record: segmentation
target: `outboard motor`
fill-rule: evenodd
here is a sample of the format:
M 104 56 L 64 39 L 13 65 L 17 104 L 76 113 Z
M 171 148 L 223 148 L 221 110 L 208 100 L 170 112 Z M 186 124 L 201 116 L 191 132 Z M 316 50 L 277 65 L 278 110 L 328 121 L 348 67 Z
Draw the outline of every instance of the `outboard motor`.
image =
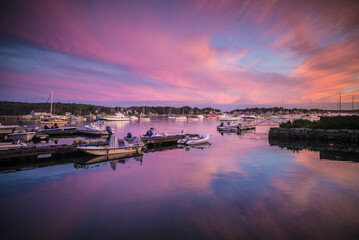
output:
M 110 134 L 108 135 L 112 135 L 113 134 L 112 130 L 110 126 L 106 126 L 106 131 Z
M 151 130 L 152 129 L 148 130 L 144 136 L 152 136 L 153 135 L 153 131 Z

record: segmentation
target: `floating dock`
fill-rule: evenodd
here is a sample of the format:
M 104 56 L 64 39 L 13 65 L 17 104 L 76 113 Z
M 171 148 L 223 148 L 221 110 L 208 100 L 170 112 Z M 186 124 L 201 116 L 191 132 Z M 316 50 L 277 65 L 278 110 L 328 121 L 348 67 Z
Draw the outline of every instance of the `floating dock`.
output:
M 99 145 L 107 145 L 109 141 L 99 141 L 91 142 L 88 140 L 77 140 L 79 141 L 74 141 L 72 145 L 65 144 L 45 145 L 40 146 L 38 145 L 32 145 L 24 147 L 20 147 L 15 149 L 1 150 L 0 153 L 0 160 L 4 160 L 14 158 L 31 157 L 48 154 L 54 155 L 58 155 L 67 154 L 78 152 L 75 146 L 82 145 L 92 144 Z M 145 145 L 152 147 L 156 146 L 160 146 L 164 145 L 165 146 L 169 145 L 176 144 L 179 139 L 183 139 L 187 136 L 194 136 L 198 134 L 177 134 L 179 135 L 149 136 L 151 137 L 145 136 L 141 137 L 141 138 Z M 123 142 L 123 139 L 119 139 L 119 142 Z

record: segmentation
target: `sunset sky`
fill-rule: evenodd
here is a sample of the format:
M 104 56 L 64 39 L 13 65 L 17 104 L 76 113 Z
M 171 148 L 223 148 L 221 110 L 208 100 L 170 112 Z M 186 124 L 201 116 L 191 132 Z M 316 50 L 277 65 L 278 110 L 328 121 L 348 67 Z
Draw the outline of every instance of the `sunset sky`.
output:
M 98 104 L 110 106 L 157 105 L 223 106 L 227 88 L 226 101 L 231 106 L 253 106 L 319 103 L 337 103 L 340 91 L 343 101 L 352 102 L 352 95 L 359 103 L 359 1 L 300 0 L 274 1 L 235 0 L 209 1 L 184 0 L 172 1 L 143 1 L 23 0 L 10 0 L 2 4 L 0 18 L 0 101 L 13 101 L 45 102 L 53 89 L 55 101 Z

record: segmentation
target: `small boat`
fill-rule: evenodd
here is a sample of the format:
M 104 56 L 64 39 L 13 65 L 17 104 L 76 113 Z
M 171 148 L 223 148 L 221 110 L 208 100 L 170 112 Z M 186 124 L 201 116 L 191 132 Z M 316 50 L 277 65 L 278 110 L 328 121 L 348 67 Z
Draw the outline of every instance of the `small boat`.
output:
M 226 123 L 222 122 L 221 124 L 217 126 L 217 130 L 222 131 L 240 131 L 241 127 L 241 124 L 235 121 L 229 121 Z
M 27 144 L 19 140 L 13 143 L 9 142 L 1 142 L 0 145 L 0 151 L 12 150 L 22 148 L 26 148 L 27 146 Z
M 9 137 L 10 138 L 14 140 L 21 140 L 27 142 L 27 141 L 31 141 L 35 135 L 37 133 L 35 132 L 27 132 L 23 130 L 18 130 L 20 131 L 17 131 L 8 135 Z
M 186 138 L 178 140 L 177 143 L 179 144 L 194 145 L 199 144 L 208 143 L 210 136 L 210 134 L 202 134 L 204 135 L 200 135 L 192 137 L 187 136 Z
M 0 125 L 0 134 L 6 134 L 14 132 L 12 131 L 18 126 L 16 125 L 1 125 L 1 122 Z
M 77 129 L 77 127 L 58 127 L 56 128 L 57 127 L 53 128 L 43 129 L 38 132 L 43 133 L 59 132 L 68 132 L 73 131 Z
M 244 118 L 242 119 L 247 120 L 254 120 L 258 118 L 254 115 L 246 115 L 242 117 Z
M 114 121 L 129 121 L 130 119 L 123 114 L 119 112 L 118 112 L 114 115 L 110 115 L 103 117 L 97 119 L 99 120 Z
M 186 121 L 187 119 L 187 117 L 183 115 L 175 117 L 175 120 L 178 121 Z
M 137 116 L 133 115 L 129 117 L 129 120 L 133 121 L 137 121 L 139 118 Z
M 169 115 L 168 118 L 170 119 L 174 119 L 177 118 L 173 115 Z
M 109 145 L 107 146 L 81 146 L 77 147 L 78 150 L 83 151 L 89 154 L 100 156 L 116 154 L 124 154 L 139 153 L 142 149 L 144 145 L 143 144 L 138 138 L 132 143 L 134 144 L 130 144 L 123 146 L 119 146 L 118 139 L 114 136 L 116 135 L 111 135 Z
M 94 122 L 84 126 L 84 129 L 80 129 L 79 132 L 84 134 L 97 135 L 105 135 L 109 134 L 109 133 L 106 128 L 106 125 L 104 123 L 98 122 Z
M 200 114 L 195 116 L 199 119 L 203 119 L 204 117 L 204 116 Z

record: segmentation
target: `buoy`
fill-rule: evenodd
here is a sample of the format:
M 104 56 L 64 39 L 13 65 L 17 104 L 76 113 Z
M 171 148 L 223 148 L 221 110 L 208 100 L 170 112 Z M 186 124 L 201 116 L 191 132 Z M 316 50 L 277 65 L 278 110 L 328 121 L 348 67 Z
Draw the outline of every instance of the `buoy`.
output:
M 329 147 L 331 147 L 331 148 L 335 145 L 331 143 L 330 145 L 329 143 Z

